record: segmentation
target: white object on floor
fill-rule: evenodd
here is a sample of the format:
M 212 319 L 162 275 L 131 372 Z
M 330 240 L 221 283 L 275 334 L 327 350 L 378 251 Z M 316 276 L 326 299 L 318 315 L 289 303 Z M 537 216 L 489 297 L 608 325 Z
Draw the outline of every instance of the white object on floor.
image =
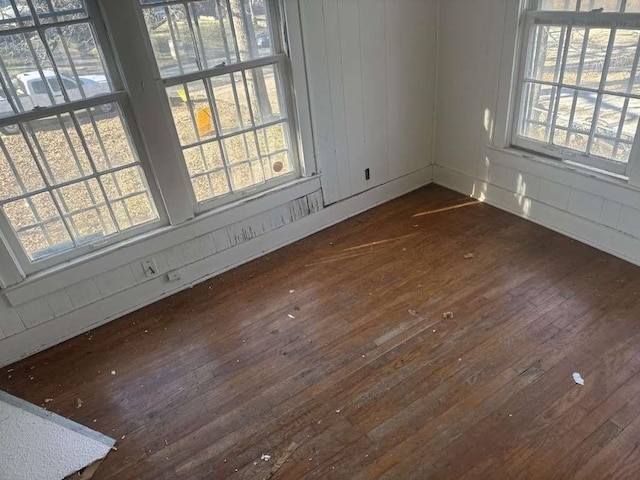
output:
M 584 386 L 585 383 L 584 380 L 580 374 L 580 373 L 575 372 L 574 374 L 573 372 L 573 378 L 576 384 L 583 386 Z
M 61 480 L 104 458 L 115 444 L 114 440 L 90 429 L 5 393 L 0 391 L 0 480 Z

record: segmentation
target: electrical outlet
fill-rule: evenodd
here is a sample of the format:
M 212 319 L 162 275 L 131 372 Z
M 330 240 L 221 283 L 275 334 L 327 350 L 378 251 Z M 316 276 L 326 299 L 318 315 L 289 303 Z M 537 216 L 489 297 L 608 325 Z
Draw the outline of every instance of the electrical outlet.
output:
M 366 169 L 365 170 L 365 180 L 368 181 L 370 180 L 370 169 L 368 168 Z
M 174 282 L 178 281 L 182 279 L 182 270 L 178 269 L 174 270 L 167 273 L 167 277 L 170 282 Z
M 155 261 L 156 260 L 151 257 L 142 261 L 141 264 L 146 278 L 155 277 L 158 273 L 158 269 Z

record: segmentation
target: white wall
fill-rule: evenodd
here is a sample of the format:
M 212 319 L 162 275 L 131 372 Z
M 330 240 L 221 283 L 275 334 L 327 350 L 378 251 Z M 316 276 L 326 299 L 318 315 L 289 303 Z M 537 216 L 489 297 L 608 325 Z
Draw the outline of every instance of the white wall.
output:
M 316 151 L 323 160 L 319 167 L 323 174 L 323 192 L 327 205 L 417 170 L 431 163 L 432 149 L 433 110 L 435 95 L 435 66 L 437 23 L 437 0 L 300 0 Z M 370 181 L 365 180 L 364 170 L 370 168 Z
M 314 156 L 322 175 L 265 193 L 258 198 L 241 202 L 201 216 L 190 222 L 158 232 L 152 238 L 111 249 L 100 257 L 29 278 L 21 284 L 0 293 L 0 366 L 53 345 L 247 261 L 428 183 L 432 176 L 432 106 L 435 92 L 436 0 L 300 0 L 300 18 L 305 42 L 303 51 L 310 90 L 315 152 L 305 151 L 305 156 Z M 140 260 L 153 258 L 158 268 L 157 275 L 150 278 L 144 276 Z M 170 282 L 166 273 L 179 270 L 181 279 Z M 364 168 L 371 168 L 371 182 L 364 181 Z
M 435 166 L 434 182 L 475 197 L 592 245 L 640 265 L 640 191 L 616 181 L 586 173 L 557 162 L 530 158 L 512 151 L 490 147 L 498 110 L 498 100 L 509 86 L 500 75 L 507 59 L 502 56 L 506 19 L 506 3 L 517 4 L 516 0 L 442 0 L 439 7 L 439 32 Z

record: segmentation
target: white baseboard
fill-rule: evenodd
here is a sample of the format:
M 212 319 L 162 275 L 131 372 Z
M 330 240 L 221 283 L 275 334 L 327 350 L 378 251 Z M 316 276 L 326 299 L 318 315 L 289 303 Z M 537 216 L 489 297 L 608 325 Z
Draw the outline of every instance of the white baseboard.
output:
M 431 183 L 433 167 L 429 166 L 405 176 L 323 209 L 318 212 L 244 243 L 181 268 L 183 278 L 175 283 L 167 283 L 164 277 L 158 277 L 37 326 L 0 341 L 0 367 L 14 362 L 97 327 L 240 265 L 258 257 L 287 245 L 372 208 Z
M 640 239 L 623 232 L 547 204 L 540 200 L 527 197 L 485 181 L 467 175 L 437 164 L 434 168 L 433 182 L 440 185 L 476 199 L 526 219 L 586 244 L 640 266 Z

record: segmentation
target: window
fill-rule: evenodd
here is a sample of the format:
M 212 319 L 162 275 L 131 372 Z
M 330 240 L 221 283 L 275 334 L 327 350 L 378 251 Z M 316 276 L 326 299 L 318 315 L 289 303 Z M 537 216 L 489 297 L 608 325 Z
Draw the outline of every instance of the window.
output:
M 523 50 L 518 84 L 516 125 L 513 131 L 512 143 L 523 148 L 627 178 L 632 164 L 636 159 L 634 146 L 640 114 L 640 14 L 640 1 L 636 0 L 541 0 L 532 2 L 532 8 L 525 12 Z
M 209 0 L 185 1 L 141 0 L 150 41 L 170 106 L 173 119 L 196 199 L 201 204 L 243 192 L 263 188 L 288 179 L 297 174 L 297 163 L 291 139 L 294 138 L 291 101 L 285 87 L 288 69 L 288 57 L 284 54 L 275 2 L 250 0 Z
M 100 30 L 95 3 L 81 0 L 12 0 L 3 2 L 0 14 L 0 230 L 25 271 L 29 273 L 154 227 L 161 221 L 141 159 L 143 151 L 136 144 L 135 126 L 127 114 L 127 96 L 118 77 L 105 36 Z M 82 80 L 86 77 L 98 80 L 97 86 L 87 86 Z
M 0 255 L 0 259 L 14 258 L 18 261 L 0 265 L 0 269 L 12 269 L 10 278 L 19 278 L 169 224 L 178 225 L 211 208 L 295 179 L 300 175 L 297 133 L 290 67 L 279 0 L 0 0 Z

